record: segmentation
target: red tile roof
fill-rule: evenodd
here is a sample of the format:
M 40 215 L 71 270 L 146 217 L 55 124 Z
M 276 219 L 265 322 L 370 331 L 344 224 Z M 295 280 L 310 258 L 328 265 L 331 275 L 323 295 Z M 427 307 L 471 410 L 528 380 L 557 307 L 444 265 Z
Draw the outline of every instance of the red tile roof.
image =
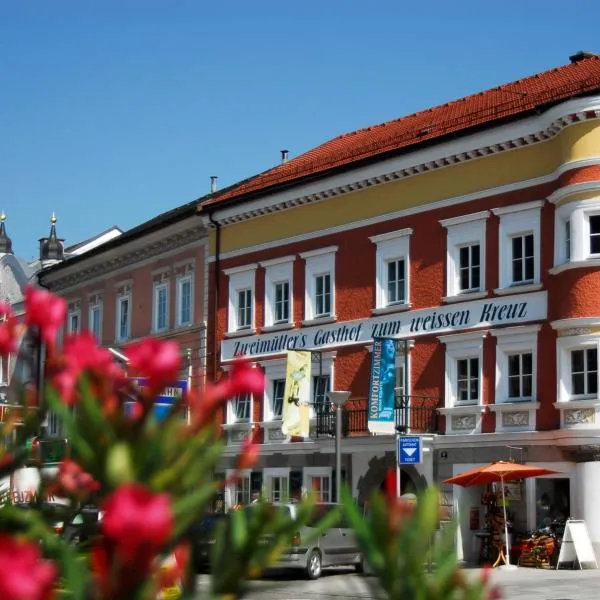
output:
M 280 185 L 298 183 L 303 179 L 386 153 L 409 148 L 451 134 L 463 133 L 470 129 L 492 124 L 501 120 L 525 114 L 529 111 L 580 95 L 584 95 L 600 89 L 600 56 L 584 55 L 570 64 L 556 68 L 401 118 L 339 136 L 282 164 L 221 191 L 203 203 L 206 208 L 261 192 L 267 193 Z

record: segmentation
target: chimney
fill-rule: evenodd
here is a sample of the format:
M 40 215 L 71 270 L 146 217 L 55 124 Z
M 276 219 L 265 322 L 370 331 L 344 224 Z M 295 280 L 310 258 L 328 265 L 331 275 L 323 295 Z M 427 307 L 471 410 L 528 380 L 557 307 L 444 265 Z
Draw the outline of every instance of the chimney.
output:
M 286 149 L 284 149 L 280 151 L 281 153 L 281 164 L 285 164 L 288 160 L 288 152 L 290 152 Z
M 211 176 L 210 179 L 210 191 L 211 193 L 215 193 L 217 190 L 217 184 L 218 176 Z
M 577 52 L 569 57 L 570 62 L 572 63 L 576 63 L 582 60 L 595 57 L 600 57 L 600 55 L 597 54 L 592 52 L 586 51 L 580 50 L 582 51 Z

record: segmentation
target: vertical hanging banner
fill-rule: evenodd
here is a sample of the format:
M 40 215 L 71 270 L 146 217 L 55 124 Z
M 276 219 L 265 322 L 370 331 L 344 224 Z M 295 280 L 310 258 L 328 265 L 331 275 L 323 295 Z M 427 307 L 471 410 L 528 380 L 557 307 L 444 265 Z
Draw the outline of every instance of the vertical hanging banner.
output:
M 287 363 L 285 387 L 282 415 L 282 433 L 289 437 L 309 437 L 310 401 L 311 375 L 311 352 L 303 351 L 288 351 L 287 356 Z
M 371 362 L 371 369 L 369 393 L 368 420 L 368 428 L 371 433 L 389 435 L 394 434 L 395 418 L 395 392 L 397 375 L 396 360 L 396 340 L 391 338 L 374 338 Z

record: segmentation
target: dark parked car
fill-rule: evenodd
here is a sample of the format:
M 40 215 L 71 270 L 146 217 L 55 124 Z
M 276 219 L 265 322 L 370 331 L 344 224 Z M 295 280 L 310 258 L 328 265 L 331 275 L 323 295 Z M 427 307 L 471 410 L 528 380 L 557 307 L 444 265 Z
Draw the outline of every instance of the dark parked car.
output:
M 210 570 L 210 564 L 212 548 L 216 541 L 217 530 L 219 526 L 228 516 L 222 513 L 209 513 L 204 515 L 196 525 L 192 527 L 193 555 L 197 572 Z

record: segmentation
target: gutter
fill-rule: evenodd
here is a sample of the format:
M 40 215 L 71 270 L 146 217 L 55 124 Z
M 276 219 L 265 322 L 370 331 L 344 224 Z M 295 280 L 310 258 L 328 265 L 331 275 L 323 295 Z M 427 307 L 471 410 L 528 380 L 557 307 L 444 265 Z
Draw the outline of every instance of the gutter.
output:
M 213 381 L 217 379 L 218 356 L 217 325 L 217 319 L 220 296 L 220 265 L 221 243 L 221 224 L 213 218 L 213 211 L 208 213 L 209 222 L 215 226 L 216 232 L 215 257 L 213 281 L 214 291 L 214 302 L 212 318 L 213 324 L 213 374 Z

